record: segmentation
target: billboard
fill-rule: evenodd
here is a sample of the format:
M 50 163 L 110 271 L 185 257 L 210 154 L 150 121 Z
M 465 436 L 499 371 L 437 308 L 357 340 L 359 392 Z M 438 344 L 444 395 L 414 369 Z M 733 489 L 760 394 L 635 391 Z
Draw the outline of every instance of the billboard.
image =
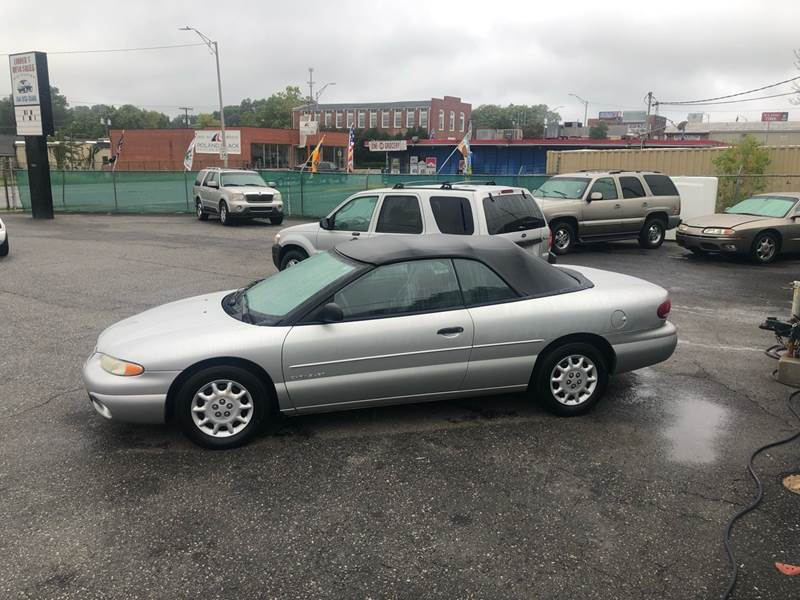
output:
M 647 115 L 646 111 L 624 111 L 622 114 L 623 123 L 643 123 L 647 121 Z
M 705 113 L 701 112 L 697 113 L 688 113 L 687 118 L 688 123 L 702 123 L 704 118 Z
M 623 115 L 622 111 L 600 111 L 598 114 L 598 118 L 602 120 L 618 120 L 622 119 Z
M 17 134 L 25 136 L 54 135 L 50 89 L 46 54 L 41 52 L 28 52 L 8 56 L 11 79 L 12 97 L 17 126 Z
M 788 121 L 788 112 L 762 112 L 761 119 L 762 122 L 779 122 Z
M 199 154 L 217 154 L 221 156 L 221 130 L 199 130 L 195 132 L 195 152 Z M 240 130 L 226 130 L 226 140 L 227 154 L 241 155 L 241 134 Z

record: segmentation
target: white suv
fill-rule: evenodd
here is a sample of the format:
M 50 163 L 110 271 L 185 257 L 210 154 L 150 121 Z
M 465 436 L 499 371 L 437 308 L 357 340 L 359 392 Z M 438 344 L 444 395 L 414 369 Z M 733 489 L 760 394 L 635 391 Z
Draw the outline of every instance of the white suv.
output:
M 551 261 L 555 258 L 550 252 L 550 231 L 541 210 L 529 191 L 519 187 L 497 186 L 493 182 L 481 183 L 462 182 L 437 184 L 398 184 L 393 187 L 360 192 L 348 198 L 317 223 L 302 224 L 284 229 L 275 236 L 272 251 L 274 264 L 281 270 L 291 266 L 317 252 L 329 250 L 342 241 L 363 239 L 378 235 L 410 235 L 433 234 L 470 235 L 498 235 L 508 238 L 538 257 Z
M 267 184 L 256 171 L 229 169 L 209 168 L 199 171 L 194 184 L 193 191 L 197 218 L 204 221 L 208 219 L 209 214 L 217 214 L 222 225 L 230 225 L 240 220 L 256 218 L 269 218 L 271 223 L 275 225 L 282 223 L 284 217 L 282 197 L 273 183 Z

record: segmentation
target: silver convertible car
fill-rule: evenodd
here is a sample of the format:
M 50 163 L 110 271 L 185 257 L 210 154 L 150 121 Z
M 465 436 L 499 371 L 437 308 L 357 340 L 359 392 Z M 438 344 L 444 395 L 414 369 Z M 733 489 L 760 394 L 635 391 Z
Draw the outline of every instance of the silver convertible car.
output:
M 121 321 L 103 331 L 82 372 L 92 405 L 104 418 L 154 424 L 174 420 L 194 442 L 210 448 L 226 448 L 244 443 L 280 414 L 291 415 L 383 405 L 527 391 L 557 415 L 572 416 L 587 412 L 602 396 L 610 374 L 633 370 L 669 359 L 677 344 L 676 328 L 666 319 L 671 306 L 665 289 L 633 277 L 589 268 L 553 266 L 504 239 L 474 236 L 397 236 L 343 243 L 272 276 L 238 290 L 219 292 L 166 304 Z

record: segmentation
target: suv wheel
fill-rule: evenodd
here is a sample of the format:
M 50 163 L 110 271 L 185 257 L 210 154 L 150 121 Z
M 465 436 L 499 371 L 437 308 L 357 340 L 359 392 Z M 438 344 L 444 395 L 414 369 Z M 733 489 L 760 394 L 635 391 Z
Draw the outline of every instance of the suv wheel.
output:
M 553 237 L 552 248 L 553 252 L 558 255 L 562 255 L 565 254 L 571 250 L 575 242 L 576 234 L 574 227 L 568 222 L 564 221 L 555 224 L 552 228 Z
M 272 225 L 280 225 L 283 221 L 284 218 L 283 215 L 279 215 L 281 216 L 274 217 L 270 217 L 270 221 Z
M 296 265 L 298 263 L 309 257 L 302 249 L 291 249 L 286 252 L 281 259 L 280 264 L 280 269 L 281 271 Z
M 232 218 L 230 217 L 228 207 L 225 201 L 221 201 L 219 208 L 219 218 L 222 225 L 228 226 L 232 225 Z
M 751 251 L 751 256 L 754 261 L 759 264 L 767 264 L 774 261 L 778 253 L 778 241 L 775 235 L 771 233 L 765 232 L 757 235 L 753 243 Z
M 543 357 L 535 370 L 531 387 L 537 398 L 547 410 L 560 416 L 576 416 L 587 412 L 597 403 L 604 393 L 608 380 L 608 373 L 604 358 L 597 348 L 587 343 L 579 342 L 565 344 L 554 349 Z
M 662 220 L 654 217 L 647 220 L 641 232 L 640 231 L 639 242 L 640 246 L 647 249 L 655 249 L 661 246 L 664 240 L 666 228 Z
M 199 220 L 204 221 L 208 220 L 208 214 L 203 209 L 201 200 L 197 198 L 196 203 L 196 215 Z

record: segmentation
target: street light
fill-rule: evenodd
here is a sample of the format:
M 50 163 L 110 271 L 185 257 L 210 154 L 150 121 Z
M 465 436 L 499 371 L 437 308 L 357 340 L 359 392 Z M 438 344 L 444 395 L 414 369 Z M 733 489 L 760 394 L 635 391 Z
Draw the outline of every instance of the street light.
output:
M 211 52 L 215 55 L 218 87 L 219 106 L 221 131 L 221 147 L 220 152 L 224 167 L 228 168 L 228 157 L 225 126 L 221 81 L 218 46 L 217 42 L 212 40 L 193 27 L 187 26 L 178 29 L 182 31 L 194 31 L 208 47 Z
M 569 93 L 568 95 L 573 97 L 577 99 L 584 104 L 585 111 L 584 114 L 584 120 L 583 125 L 585 128 L 587 124 L 588 114 L 588 109 L 589 101 L 584 99 L 577 95 L 573 93 Z
M 552 112 L 553 114 L 557 110 L 564 107 L 564 105 L 560 105 L 553 108 L 546 109 L 544 117 L 544 125 L 543 136 L 546 140 L 547 136 L 547 131 L 549 123 L 548 113 Z

